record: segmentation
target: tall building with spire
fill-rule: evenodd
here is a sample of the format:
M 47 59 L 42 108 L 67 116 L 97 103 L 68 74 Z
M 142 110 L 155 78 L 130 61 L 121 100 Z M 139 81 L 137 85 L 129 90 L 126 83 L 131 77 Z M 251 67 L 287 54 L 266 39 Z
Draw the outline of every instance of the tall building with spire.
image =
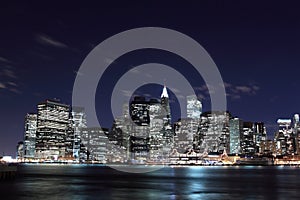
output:
M 162 113 L 164 116 L 164 122 L 167 126 L 167 124 L 171 124 L 171 114 L 169 102 L 169 96 L 167 90 L 167 88 L 164 84 L 164 86 L 161 96 Z
M 163 120 L 163 124 L 162 133 L 163 139 L 162 143 L 163 143 L 162 155 L 161 155 L 163 160 L 168 163 L 169 153 L 172 149 L 174 144 L 174 131 L 171 124 L 171 112 L 169 102 L 169 96 L 168 94 L 166 85 L 165 84 L 161 95 L 161 116 Z

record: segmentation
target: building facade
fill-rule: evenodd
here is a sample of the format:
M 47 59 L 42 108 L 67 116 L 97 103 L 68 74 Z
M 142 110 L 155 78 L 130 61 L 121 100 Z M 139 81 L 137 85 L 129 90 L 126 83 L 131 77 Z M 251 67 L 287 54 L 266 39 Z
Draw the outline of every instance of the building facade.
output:
M 72 125 L 74 133 L 73 148 L 73 155 L 74 159 L 79 160 L 80 157 L 82 157 L 86 158 L 86 155 L 81 155 L 81 156 L 79 155 L 87 151 L 83 148 L 81 152 L 81 141 L 82 129 L 87 128 L 87 126 L 86 115 L 83 107 L 72 107 L 71 115 L 72 121 Z
M 24 156 L 24 145 L 23 141 L 19 141 L 21 142 L 18 142 L 16 149 L 16 159 L 19 160 L 23 160 Z
M 276 132 L 274 140 L 276 141 L 276 155 L 289 155 L 291 150 L 291 144 L 289 141 L 293 140 L 292 139 L 291 135 L 292 137 L 291 119 L 278 119 L 277 121 L 278 127 L 278 131 Z
M 243 126 L 242 137 L 241 146 L 242 154 L 244 154 L 246 156 L 253 156 L 256 152 L 256 147 L 254 137 L 254 123 L 252 122 L 243 122 Z
M 231 118 L 231 114 L 229 112 L 221 111 L 213 111 L 211 112 L 206 112 L 201 114 L 201 115 L 198 134 L 199 134 L 199 150 L 202 154 L 204 152 L 208 153 L 212 152 L 213 153 L 223 153 L 224 150 L 228 151 L 229 147 L 229 119 Z
M 107 153 L 108 139 L 107 135 L 109 130 L 104 128 L 96 127 L 90 127 L 88 128 L 82 128 L 81 138 L 81 142 L 84 147 L 86 147 L 86 151 L 88 151 L 83 155 L 87 155 L 87 157 L 82 159 L 86 161 L 95 161 L 101 163 L 106 163 L 107 161 Z
M 72 126 L 70 118 L 70 106 L 59 102 L 55 100 L 47 100 L 39 104 L 38 105 L 37 121 L 36 144 L 36 158 L 41 159 L 49 159 L 56 160 L 60 158 L 64 159 L 68 157 L 72 157 L 73 143 L 73 133 Z
M 194 149 L 195 134 L 196 136 L 198 129 L 198 120 L 196 119 L 188 118 L 184 118 L 177 121 L 174 126 L 174 132 L 175 132 L 173 149 L 176 149 L 176 152 L 181 153 L 186 153 Z
M 162 160 L 163 150 L 163 134 L 162 129 L 163 131 L 164 123 L 162 113 L 162 107 L 159 101 L 152 98 L 149 102 L 149 114 L 150 120 L 149 129 L 149 146 L 150 144 L 149 151 L 149 161 L 152 162 L 158 163 Z
M 35 146 L 36 140 L 37 122 L 37 114 L 32 113 L 28 113 L 25 117 L 24 138 L 24 158 L 33 159 L 35 156 Z
M 233 118 L 229 120 L 229 124 L 230 142 L 230 146 L 229 153 L 232 154 L 241 154 L 241 145 L 242 139 L 243 123 L 241 119 L 237 118 Z
M 129 138 L 130 143 L 129 148 L 131 161 L 134 162 L 142 163 L 146 162 L 149 156 L 150 145 L 149 140 L 150 128 L 149 101 L 148 101 L 144 98 L 146 97 L 136 96 L 132 102 L 131 100 L 130 107 L 130 113 L 132 121 L 131 132 Z
M 299 114 L 295 114 L 293 118 L 293 132 L 295 139 L 296 150 L 296 154 L 298 154 L 299 156 L 300 152 L 300 129 Z
M 255 122 L 254 125 L 254 134 L 255 148 L 255 152 L 261 154 L 263 154 L 263 150 L 259 147 L 261 147 L 261 145 L 259 145 L 267 140 L 266 127 L 265 127 L 263 122 Z
M 187 96 L 187 118 L 196 119 L 200 120 L 200 116 L 202 112 L 202 105 L 201 101 L 198 100 L 196 95 L 189 95 L 191 96 Z

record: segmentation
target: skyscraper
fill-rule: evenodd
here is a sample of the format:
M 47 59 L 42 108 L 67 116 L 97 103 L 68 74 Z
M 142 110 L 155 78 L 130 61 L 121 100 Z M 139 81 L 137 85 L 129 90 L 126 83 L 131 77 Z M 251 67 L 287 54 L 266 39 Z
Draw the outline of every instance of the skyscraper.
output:
M 171 124 L 171 112 L 169 102 L 169 96 L 167 91 L 167 87 L 165 86 L 164 86 L 161 96 L 162 113 L 162 114 L 164 117 L 164 122 L 166 125 Z
M 254 125 L 253 122 L 243 122 L 242 142 L 241 143 L 242 153 L 246 155 L 247 156 L 253 156 L 255 153 L 255 148 L 254 133 L 253 129 Z
M 175 148 L 178 153 L 185 153 L 190 150 L 194 149 L 194 141 L 195 135 L 197 132 L 198 127 L 198 123 L 193 119 L 189 118 L 184 118 L 177 121 L 174 126 L 174 130 L 175 134 L 174 139 L 174 146 L 173 144 L 174 150 Z
M 171 125 L 171 117 L 168 92 L 166 87 L 164 87 L 161 96 L 161 101 L 154 99 L 149 100 L 141 96 L 135 96 L 129 105 L 123 105 L 123 116 L 115 119 L 112 127 L 108 135 L 109 142 L 115 144 L 121 148 L 121 151 L 127 150 L 127 160 L 129 161 L 141 163 L 148 161 L 155 162 L 164 162 L 164 155 L 168 155 L 169 151 L 171 151 L 171 147 L 174 135 L 172 126 Z
M 230 143 L 230 148 L 229 150 L 230 154 L 240 154 L 241 152 L 241 148 L 242 132 L 243 128 L 242 130 L 243 123 L 242 125 L 242 120 L 238 118 L 233 118 L 229 120 L 229 125 Z
M 256 147 L 254 148 L 256 148 L 255 152 L 258 153 L 263 153 L 263 149 L 262 151 L 261 146 L 260 144 L 265 141 L 267 140 L 266 135 L 266 127 L 265 127 L 263 122 L 255 122 L 254 125 L 254 139 Z
M 133 122 L 131 128 L 131 133 L 129 138 L 130 142 L 130 148 L 129 148 L 131 155 L 131 159 L 135 162 L 144 162 L 148 159 L 149 149 L 149 136 L 150 130 L 149 123 L 150 125 L 149 106 L 149 102 L 144 98 L 146 97 L 136 96 L 132 102 L 130 104 L 130 110 L 131 118 Z
M 24 145 L 23 141 L 19 141 L 21 142 L 18 142 L 16 149 L 16 159 L 21 160 L 24 158 Z
M 142 126 L 149 125 L 150 121 L 149 114 L 149 102 L 146 101 L 145 97 L 137 96 L 136 96 L 132 102 L 130 104 L 130 110 L 131 118 L 134 123 L 139 126 Z
M 228 112 L 222 111 L 213 111 L 209 112 L 206 112 L 201 114 L 201 116 L 199 128 L 199 140 L 200 152 L 206 152 L 223 153 L 224 150 L 228 150 L 229 148 L 229 120 L 231 116 L 232 115 Z
M 93 127 L 89 128 L 82 128 L 81 139 L 82 144 L 86 147 L 87 147 L 87 156 L 85 160 L 97 161 L 101 163 L 106 163 L 106 157 L 107 151 L 108 139 L 107 135 L 108 133 L 108 129 L 97 127 Z
M 290 134 L 291 130 L 290 128 L 291 124 L 291 120 L 289 119 L 279 119 L 277 120 L 278 128 L 278 132 L 277 130 L 274 140 L 275 138 L 276 144 L 276 154 L 279 155 L 287 155 L 287 138 Z
M 198 100 L 196 95 L 189 95 L 191 96 L 187 96 L 187 116 L 188 118 L 197 119 L 199 120 L 200 118 L 200 116 L 202 112 L 202 105 L 201 101 Z
M 86 115 L 83 107 L 72 107 L 72 113 L 71 111 L 73 129 L 74 133 L 73 150 L 73 156 L 75 159 L 79 159 L 80 154 L 81 140 L 82 129 L 87 127 Z
M 63 104 L 56 100 L 46 100 L 45 102 L 38 104 L 37 123 L 36 146 L 36 157 L 43 159 L 55 159 L 68 157 L 71 154 L 72 157 L 72 152 L 68 152 L 68 150 L 73 149 L 72 146 L 73 145 L 72 136 L 73 133 L 70 121 L 70 105 Z
M 279 155 L 291 155 L 296 153 L 297 151 L 296 142 L 296 138 L 294 132 L 295 129 L 292 128 L 292 120 L 290 119 L 278 119 L 277 122 L 278 126 L 278 130 L 275 136 L 276 144 L 276 154 Z
M 299 114 L 295 114 L 293 118 L 293 133 L 295 137 L 296 147 L 296 152 L 299 156 L 300 152 L 300 125 Z
M 150 128 L 149 138 L 150 148 L 149 156 L 150 160 L 156 162 L 160 162 L 161 160 L 162 151 L 163 147 L 163 135 L 162 131 L 163 127 L 163 118 L 161 114 L 161 105 L 159 101 L 155 99 L 151 99 L 149 102 L 149 110 L 150 124 L 149 128 Z
M 167 88 L 164 84 L 163 90 L 161 96 L 161 104 L 162 114 L 161 114 L 163 121 L 163 126 L 162 133 L 163 137 L 162 144 L 163 142 L 162 157 L 161 155 L 163 161 L 168 162 L 169 160 L 169 153 L 171 152 L 174 141 L 174 132 L 173 128 L 171 124 L 171 119 L 172 119 L 171 115 L 171 111 L 169 101 L 169 96 L 167 90 Z
M 163 127 L 163 134 L 165 143 L 169 145 L 170 144 L 173 142 L 173 138 L 174 134 L 173 129 L 171 125 L 171 111 L 169 101 L 169 97 L 166 86 L 164 86 L 161 95 L 161 115 L 163 119 L 164 126 Z
M 131 144 L 130 145 L 131 159 L 135 162 L 142 163 L 146 162 L 149 157 L 150 144 L 149 143 L 149 137 L 142 136 L 149 134 L 149 127 L 147 126 L 134 126 L 133 131 L 133 135 L 130 136 L 130 140 Z M 141 135 L 139 136 L 134 136 L 136 135 Z
M 24 158 L 34 158 L 35 156 L 35 146 L 36 138 L 37 120 L 37 114 L 29 113 L 25 115 L 25 122 L 24 141 Z

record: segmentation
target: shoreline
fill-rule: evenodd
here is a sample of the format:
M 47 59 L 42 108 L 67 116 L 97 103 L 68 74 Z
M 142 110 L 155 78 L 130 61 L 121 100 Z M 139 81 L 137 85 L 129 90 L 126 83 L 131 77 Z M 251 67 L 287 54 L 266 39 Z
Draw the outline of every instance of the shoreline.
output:
M 113 166 L 128 167 L 225 167 L 252 166 L 257 167 L 255 166 L 270 167 L 298 167 L 300 168 L 299 164 L 248 164 L 245 163 L 241 164 L 215 164 L 217 165 L 211 164 L 212 165 L 206 164 L 129 164 L 123 163 L 125 164 L 113 163 L 78 163 L 58 162 L 53 162 L 49 163 L 41 162 L 23 162 L 21 163 L 17 163 L 18 166 L 27 165 L 40 165 L 38 166 L 45 165 L 50 165 L 48 166 L 55 165 L 64 165 L 91 166 L 98 166 L 109 167 Z

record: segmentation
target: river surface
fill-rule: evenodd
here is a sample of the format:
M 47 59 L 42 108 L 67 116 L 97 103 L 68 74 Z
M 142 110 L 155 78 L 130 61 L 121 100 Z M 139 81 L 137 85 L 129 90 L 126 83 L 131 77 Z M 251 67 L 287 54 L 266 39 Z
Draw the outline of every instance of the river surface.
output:
M 300 168 L 284 166 L 286 167 L 274 166 L 265 167 L 257 166 L 253 167 L 249 166 L 210 166 L 188 167 L 166 167 L 159 170 L 147 173 L 131 173 L 121 172 L 111 168 L 98 165 L 45 165 L 30 164 L 26 165 L 18 166 L 18 176 L 13 180 L 0 181 L 0 199 L 36 199 L 40 200 L 53 199 L 70 199 L 74 200 L 89 199 L 141 199 L 139 200 L 150 199 L 158 200 L 167 199 L 216 199 L 220 200 L 225 199 L 270 199 L 274 200 L 279 199 L 300 199 Z

